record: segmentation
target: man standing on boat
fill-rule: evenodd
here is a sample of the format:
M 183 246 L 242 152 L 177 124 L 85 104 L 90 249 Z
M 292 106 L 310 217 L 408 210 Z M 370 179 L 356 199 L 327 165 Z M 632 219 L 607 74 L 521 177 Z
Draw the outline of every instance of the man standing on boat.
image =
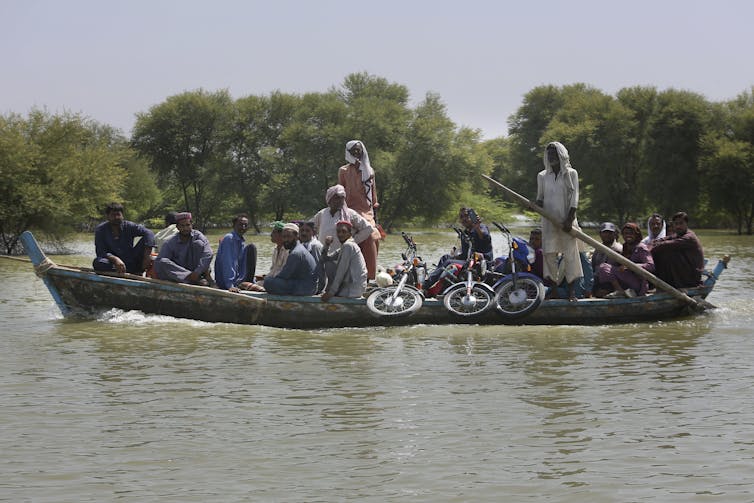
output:
M 113 202 L 106 207 L 107 221 L 97 226 L 95 230 L 95 243 L 96 257 L 93 262 L 93 268 L 98 271 L 108 271 L 141 275 L 147 269 L 151 262 L 151 252 L 155 242 L 155 237 L 152 231 L 141 225 L 124 219 L 124 208 L 122 204 Z M 135 244 L 136 238 L 140 238 Z
M 579 183 L 577 171 L 571 167 L 567 149 L 560 142 L 552 142 L 547 145 L 544 155 L 545 169 L 537 174 L 537 205 L 556 218 L 560 226 L 543 217 L 542 230 L 544 265 L 543 270 L 546 283 L 551 287 L 550 292 L 555 293 L 563 278 L 560 277 L 558 265 L 558 254 L 562 254 L 563 271 L 568 287 L 569 300 L 576 301 L 575 287 L 578 280 L 584 276 L 577 240 L 569 234 L 572 228 L 579 229 L 576 217 L 579 199 Z
M 247 214 L 241 213 L 233 218 L 233 230 L 221 239 L 215 261 L 215 278 L 218 288 L 226 290 L 252 289 L 255 272 L 257 257 L 256 246 L 252 243 L 246 245 L 244 235 L 248 229 L 249 221 Z
M 298 240 L 299 226 L 293 223 L 285 223 L 282 232 L 283 245 L 288 252 L 285 264 L 280 272 L 273 276 L 267 276 L 264 281 L 264 289 L 270 294 L 303 296 L 314 295 L 317 289 L 317 264 L 312 255 Z
M 339 168 L 338 176 L 339 184 L 344 187 L 346 194 L 346 204 L 366 220 L 372 227 L 372 233 L 365 239 L 358 242 L 367 266 L 369 279 L 374 279 L 376 274 L 379 245 L 381 234 L 376 223 L 376 211 L 379 207 L 375 183 L 375 174 L 370 162 L 368 153 L 363 143 L 359 140 L 352 140 L 346 143 L 345 154 L 345 160 L 349 163 Z
M 208 286 L 213 283 L 209 272 L 209 268 L 213 255 L 210 244 L 204 234 L 192 228 L 192 214 L 188 212 L 184 212 L 176 214 L 176 225 L 178 229 L 178 233 L 164 243 L 154 264 L 158 279 L 204 286 Z

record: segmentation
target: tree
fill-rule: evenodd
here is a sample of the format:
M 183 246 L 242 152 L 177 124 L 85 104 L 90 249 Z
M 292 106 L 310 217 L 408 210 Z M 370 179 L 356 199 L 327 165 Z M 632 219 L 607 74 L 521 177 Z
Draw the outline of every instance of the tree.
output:
M 32 110 L 27 119 L 15 114 L 0 117 L 0 177 L 4 180 L 0 192 L 0 234 L 4 251 L 9 254 L 16 251 L 20 233 L 28 229 L 37 229 L 59 237 L 72 230 L 76 223 L 80 224 L 101 216 L 101 209 L 106 202 L 118 199 L 126 174 L 121 166 L 129 153 L 122 138 L 112 129 L 71 113 L 52 115 L 45 111 Z
M 698 200 L 700 192 L 700 184 L 698 168 L 701 151 L 701 141 L 707 129 L 711 114 L 710 104 L 699 94 L 671 89 L 658 94 L 656 108 L 649 126 L 646 154 L 647 170 L 641 179 L 643 185 L 640 190 L 645 193 L 649 203 L 654 205 L 661 214 L 670 215 L 682 209 L 692 215 L 698 211 Z
M 223 140 L 232 109 L 232 101 L 227 91 L 209 93 L 201 89 L 169 97 L 165 102 L 150 108 L 149 113 L 138 113 L 132 140 L 134 147 L 149 159 L 161 182 L 176 185 L 182 194 L 185 209 L 193 212 L 197 226 L 202 229 L 217 209 L 217 196 L 222 193 L 220 185 L 219 168 L 225 156 Z M 205 201 L 205 198 L 213 196 L 216 201 Z
M 725 126 L 719 130 L 711 130 L 702 141 L 702 156 L 700 162 L 701 174 L 705 176 L 704 192 L 713 206 L 720 208 L 734 219 L 739 235 L 745 229 L 747 234 L 752 235 L 754 216 L 754 95 L 750 92 L 746 92 L 724 105 Z
M 490 171 L 491 163 L 487 155 L 477 147 L 479 132 L 466 129 L 456 130 L 455 124 L 448 118 L 445 107 L 437 94 L 428 93 L 424 101 L 418 105 L 409 124 L 404 146 L 396 155 L 396 160 L 392 170 L 382 175 L 383 185 L 383 209 L 381 214 L 387 229 L 396 222 L 417 218 L 432 222 L 445 213 L 458 202 L 460 195 L 474 184 L 480 192 L 485 189 L 479 174 Z

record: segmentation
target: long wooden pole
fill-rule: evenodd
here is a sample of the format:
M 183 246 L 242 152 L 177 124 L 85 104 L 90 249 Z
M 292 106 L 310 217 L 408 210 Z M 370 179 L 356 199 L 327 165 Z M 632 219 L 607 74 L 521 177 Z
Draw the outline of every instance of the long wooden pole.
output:
M 584 233 L 580 229 L 572 228 L 569 234 L 583 241 L 608 255 L 612 259 L 625 266 L 633 272 L 670 294 L 674 297 L 685 302 L 697 310 L 702 310 L 716 307 L 702 299 L 694 299 L 642 268 L 632 261 Z M 562 223 L 552 215 L 531 201 L 501 183 L 486 175 L 481 176 L 491 183 L 504 190 L 520 202 L 524 206 L 538 213 L 560 227 Z

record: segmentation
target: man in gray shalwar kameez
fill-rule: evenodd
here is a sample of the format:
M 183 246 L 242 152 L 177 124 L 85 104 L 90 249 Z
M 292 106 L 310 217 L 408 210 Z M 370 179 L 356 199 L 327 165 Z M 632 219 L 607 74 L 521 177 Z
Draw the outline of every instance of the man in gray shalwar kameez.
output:
M 209 268 L 213 253 L 208 240 L 200 231 L 192 229 L 192 213 L 184 212 L 176 215 L 176 225 L 178 229 L 178 234 L 174 235 L 163 244 L 154 264 L 158 279 L 207 286 L 212 283 Z
M 326 236 L 321 261 L 336 261 L 336 270 L 332 282 L 328 282 L 326 290 L 321 297 L 322 301 L 326 302 L 334 296 L 357 298 L 363 296 L 367 285 L 367 266 L 360 248 L 351 236 L 352 228 L 351 221 L 337 221 L 336 232 L 340 245 L 339 249 L 330 254 L 329 247 L 333 240 L 332 236 Z

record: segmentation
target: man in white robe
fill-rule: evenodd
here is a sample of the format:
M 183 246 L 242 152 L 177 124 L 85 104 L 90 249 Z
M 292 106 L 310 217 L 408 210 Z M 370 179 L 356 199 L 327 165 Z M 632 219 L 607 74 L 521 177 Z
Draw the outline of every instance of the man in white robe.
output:
M 555 293 L 562 280 L 561 270 L 568 284 L 569 301 L 576 301 L 575 289 L 576 283 L 583 275 L 577 240 L 568 233 L 573 228 L 579 229 L 576 215 L 579 199 L 579 183 L 577 171 L 571 167 L 567 150 L 560 142 L 550 142 L 545 149 L 544 160 L 545 169 L 537 174 L 537 204 L 557 219 L 560 226 L 543 217 L 542 226 L 543 269 L 545 281 L 551 286 L 550 292 Z M 558 268 L 558 254 L 562 254 L 562 270 Z

